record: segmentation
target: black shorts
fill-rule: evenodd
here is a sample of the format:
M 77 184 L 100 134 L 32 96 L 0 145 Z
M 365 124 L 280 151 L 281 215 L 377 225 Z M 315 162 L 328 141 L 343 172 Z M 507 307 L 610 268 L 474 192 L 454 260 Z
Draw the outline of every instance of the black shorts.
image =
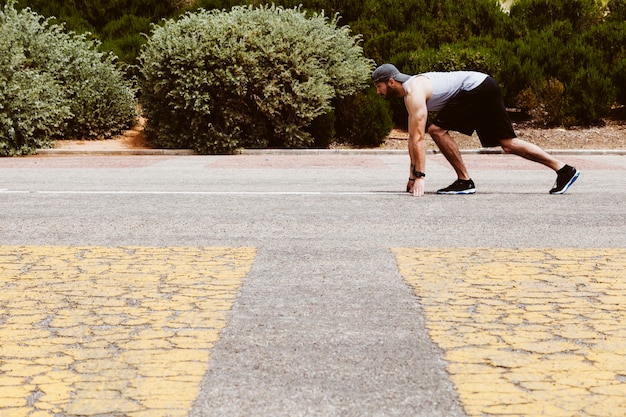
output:
M 500 146 L 500 140 L 516 138 L 511 121 L 506 111 L 498 84 L 492 77 L 488 76 L 479 86 L 469 91 L 462 91 L 449 101 L 438 113 L 432 123 L 442 129 L 456 131 L 471 136 L 475 130 L 483 147 L 491 147 Z

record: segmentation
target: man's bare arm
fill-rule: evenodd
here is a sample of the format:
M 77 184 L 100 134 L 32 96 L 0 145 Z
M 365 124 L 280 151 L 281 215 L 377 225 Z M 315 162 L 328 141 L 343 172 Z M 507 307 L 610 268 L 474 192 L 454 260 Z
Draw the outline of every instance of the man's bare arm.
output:
M 414 172 L 419 172 L 424 173 L 426 169 L 426 156 L 425 133 L 428 112 L 426 104 L 427 85 L 425 85 L 425 80 L 419 78 L 413 80 L 408 89 L 405 99 L 405 105 L 409 114 L 408 121 L 409 138 L 408 143 L 408 149 L 411 161 L 410 172 L 409 178 L 416 178 L 408 184 L 409 191 L 415 196 L 422 196 L 424 192 L 424 177 L 416 177 Z

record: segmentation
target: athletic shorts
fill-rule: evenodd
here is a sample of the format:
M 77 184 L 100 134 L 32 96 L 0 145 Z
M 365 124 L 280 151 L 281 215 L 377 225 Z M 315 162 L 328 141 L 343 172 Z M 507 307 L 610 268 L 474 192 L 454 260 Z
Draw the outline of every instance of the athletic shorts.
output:
M 475 130 L 483 147 L 491 147 L 500 146 L 500 139 L 510 139 L 516 137 L 511 121 L 506 111 L 498 84 L 492 77 L 488 76 L 479 86 L 469 91 L 463 91 L 448 101 L 431 123 L 443 129 L 455 131 L 471 136 Z

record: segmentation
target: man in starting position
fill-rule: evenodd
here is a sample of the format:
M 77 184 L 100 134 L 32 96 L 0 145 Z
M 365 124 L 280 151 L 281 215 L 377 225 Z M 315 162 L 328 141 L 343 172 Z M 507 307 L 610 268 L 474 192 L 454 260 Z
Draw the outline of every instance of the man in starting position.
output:
M 458 179 L 448 187 L 438 190 L 437 194 L 474 194 L 476 190 L 463 161 L 457 145 L 448 132 L 452 130 L 468 135 L 476 131 L 483 147 L 501 146 L 504 151 L 544 165 L 554 170 L 558 174 L 554 187 L 550 190 L 550 194 L 563 194 L 576 180 L 580 174 L 577 169 L 558 160 L 537 146 L 517 138 L 505 108 L 498 84 L 491 76 L 478 72 L 467 71 L 445 72 L 429 72 L 412 76 L 404 74 L 391 64 L 383 64 L 373 72 L 372 77 L 378 93 L 387 99 L 403 97 L 408 114 L 408 123 L 409 135 L 408 147 L 411 163 L 409 179 L 406 190 L 414 196 L 424 195 L 426 148 L 424 138 L 427 131 L 456 172 Z M 427 128 L 428 111 L 438 111 L 437 116 Z

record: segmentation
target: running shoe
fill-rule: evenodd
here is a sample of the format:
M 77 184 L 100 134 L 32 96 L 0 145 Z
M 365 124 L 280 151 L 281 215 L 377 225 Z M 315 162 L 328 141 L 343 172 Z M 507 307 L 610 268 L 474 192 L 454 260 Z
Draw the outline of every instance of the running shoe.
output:
M 471 179 L 465 180 L 458 179 L 449 186 L 438 190 L 436 194 L 459 195 L 470 194 L 474 194 L 476 191 L 475 185 Z
M 568 165 L 566 165 L 557 172 L 557 178 L 554 187 L 550 190 L 550 194 L 561 194 L 565 193 L 568 189 L 578 178 L 580 174 L 580 171 L 573 167 Z

